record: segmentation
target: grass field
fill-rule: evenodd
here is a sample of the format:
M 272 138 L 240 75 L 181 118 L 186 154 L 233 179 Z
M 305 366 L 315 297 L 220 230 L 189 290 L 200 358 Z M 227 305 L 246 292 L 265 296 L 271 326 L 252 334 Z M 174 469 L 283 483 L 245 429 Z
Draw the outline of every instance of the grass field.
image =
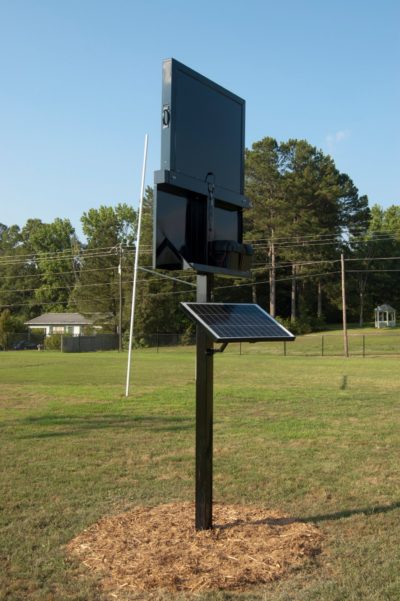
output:
M 294 342 L 289 343 L 275 342 L 256 344 L 243 343 L 230 345 L 227 350 L 234 353 L 249 354 L 267 354 L 289 356 L 330 356 L 339 357 L 344 355 L 344 345 L 343 334 L 341 330 L 332 330 L 324 332 L 298 336 Z M 396 328 L 376 330 L 375 328 L 356 328 L 348 330 L 349 356 L 363 356 L 372 357 L 381 356 L 400 355 L 400 330 Z
M 397 601 L 400 597 L 400 480 L 399 457 L 400 448 L 399 357 L 349 358 L 250 355 L 227 352 L 215 358 L 214 500 L 227 503 L 247 503 L 278 510 L 317 524 L 324 537 L 322 554 L 304 570 L 294 571 L 282 581 L 243 593 L 211 592 L 195 597 L 202 601 Z M 1 447 L 0 502 L 0 599 L 10 601 L 97 601 L 103 598 L 93 575 L 66 557 L 64 547 L 71 538 L 104 515 L 128 510 L 136 506 L 194 499 L 194 349 L 177 349 L 156 352 L 144 350 L 134 354 L 131 396 L 124 399 L 126 353 L 66 354 L 30 351 L 1 353 L 0 358 L 0 441 Z

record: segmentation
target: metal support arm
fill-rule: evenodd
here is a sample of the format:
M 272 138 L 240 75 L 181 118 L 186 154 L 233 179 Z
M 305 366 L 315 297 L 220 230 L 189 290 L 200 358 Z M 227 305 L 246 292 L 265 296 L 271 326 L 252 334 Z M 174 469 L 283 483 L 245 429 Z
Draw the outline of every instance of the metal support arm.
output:
M 226 342 L 222 344 L 221 345 L 219 348 L 207 348 L 206 353 L 209 356 L 211 356 L 216 353 L 223 353 L 228 344 L 228 342 Z

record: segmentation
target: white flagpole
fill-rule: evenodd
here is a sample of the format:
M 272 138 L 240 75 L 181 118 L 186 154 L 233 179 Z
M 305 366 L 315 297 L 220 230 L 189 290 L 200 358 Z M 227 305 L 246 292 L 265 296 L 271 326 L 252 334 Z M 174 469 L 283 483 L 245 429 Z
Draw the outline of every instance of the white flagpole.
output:
M 128 355 L 128 360 L 126 382 L 125 396 L 128 397 L 129 392 L 130 378 L 131 357 L 133 337 L 135 311 L 136 289 L 140 243 L 141 225 L 144 193 L 145 177 L 147 156 L 148 136 L 147 133 L 145 137 L 143 164 L 142 168 L 141 189 L 139 209 L 138 223 L 134 265 L 133 282 L 132 297 L 131 308 L 130 329 Z

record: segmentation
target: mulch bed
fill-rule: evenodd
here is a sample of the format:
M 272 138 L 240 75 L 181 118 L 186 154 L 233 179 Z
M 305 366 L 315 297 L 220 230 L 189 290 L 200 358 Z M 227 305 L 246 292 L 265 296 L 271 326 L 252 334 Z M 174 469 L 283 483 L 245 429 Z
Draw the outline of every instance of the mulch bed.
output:
M 172 592 L 185 591 L 189 593 L 210 590 L 242 590 L 278 579 L 294 567 L 300 567 L 320 552 L 322 539 L 320 532 L 314 525 L 301 522 L 278 513 L 250 506 L 213 504 L 214 526 L 212 530 L 196 532 L 194 526 L 194 505 L 190 503 L 174 503 L 151 508 L 138 507 L 128 513 L 103 518 L 80 534 L 68 544 L 68 552 L 100 576 L 103 588 L 114 599 L 128 592 L 153 591 L 162 589 Z

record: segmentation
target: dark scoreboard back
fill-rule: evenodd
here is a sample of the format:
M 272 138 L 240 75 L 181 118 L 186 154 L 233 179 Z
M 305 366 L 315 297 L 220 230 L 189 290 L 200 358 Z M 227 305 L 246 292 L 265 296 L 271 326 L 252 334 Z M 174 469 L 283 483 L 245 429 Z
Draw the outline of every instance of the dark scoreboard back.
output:
M 252 247 L 243 243 L 243 221 L 242 210 L 250 205 L 244 194 L 245 100 L 174 59 L 169 59 L 163 62 L 161 144 L 161 170 L 155 172 L 153 265 L 157 268 L 175 270 L 191 268 L 200 273 L 218 273 L 237 276 L 249 277 L 252 257 Z

